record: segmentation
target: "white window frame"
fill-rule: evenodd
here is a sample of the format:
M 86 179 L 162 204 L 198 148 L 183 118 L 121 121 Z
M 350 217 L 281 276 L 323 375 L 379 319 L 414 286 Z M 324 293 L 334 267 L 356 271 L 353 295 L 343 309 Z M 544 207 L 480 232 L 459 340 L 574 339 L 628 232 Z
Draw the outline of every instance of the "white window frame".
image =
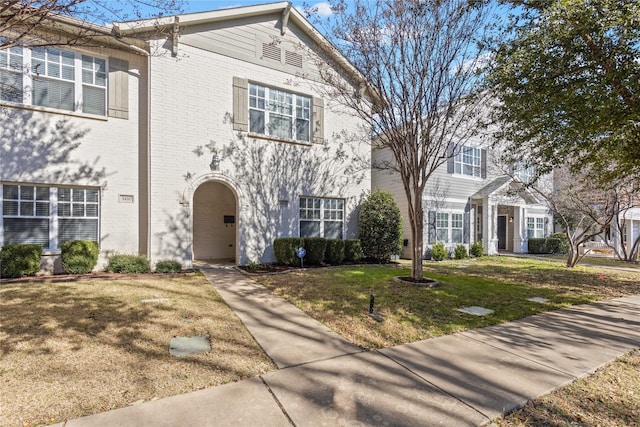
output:
M 345 203 L 344 199 L 336 198 L 325 198 L 319 197 L 301 196 L 299 203 L 299 237 L 309 237 L 344 238 Z M 307 236 L 302 235 L 302 223 L 318 223 L 318 232 Z M 340 237 L 326 235 L 331 230 L 327 227 L 328 223 L 337 223 L 340 222 Z
M 440 211 L 436 213 L 435 223 L 436 233 L 436 242 L 441 242 L 447 244 L 464 244 L 464 213 L 453 211 Z M 454 236 L 455 234 L 459 234 L 460 238 L 458 240 Z M 442 239 L 444 235 L 446 238 Z
M 479 178 L 482 177 L 482 149 L 474 147 L 463 145 L 458 153 L 454 157 L 454 173 L 458 175 L 470 176 Z
M 538 216 L 530 216 L 526 218 L 527 238 L 545 238 L 545 218 Z
M 57 251 L 63 241 L 63 222 L 67 220 L 81 221 L 86 220 L 95 222 L 95 235 L 87 239 L 99 242 L 100 230 L 100 189 L 91 187 L 63 187 L 47 185 L 39 185 L 16 183 L 5 183 L 0 185 L 0 246 L 5 244 L 4 226 L 7 219 L 37 219 L 46 221 L 48 234 L 47 244 L 42 244 L 44 250 Z M 18 187 L 18 199 L 10 198 L 5 198 L 5 189 L 10 186 Z M 18 209 L 17 214 L 7 213 L 6 202 L 18 203 Z M 32 214 L 28 215 L 20 208 L 22 204 L 34 203 Z M 22 193 L 28 188 L 33 188 L 34 195 L 32 199 L 22 198 Z M 47 197 L 36 199 L 36 188 L 47 190 Z M 62 200 L 61 195 L 68 190 L 70 195 L 70 200 Z M 38 214 L 35 203 L 40 203 L 41 214 Z M 64 205 L 69 206 L 67 215 L 64 211 Z M 46 215 L 42 214 L 44 206 L 46 209 Z M 15 244 L 24 242 L 11 242 Z
M 0 98 L 0 102 L 21 104 L 40 109 L 77 113 L 103 117 L 107 117 L 108 87 L 108 59 L 100 56 L 51 47 L 28 48 L 24 47 L 13 47 L 8 49 L 4 49 L 0 55 L 19 56 L 14 51 L 20 49 L 22 62 L 19 68 L 16 62 L 0 67 L 0 72 L 21 74 L 21 93 L 14 97 L 16 99 L 4 99 Z M 39 82 L 73 83 L 73 97 L 71 106 L 66 108 L 36 104 L 34 97 L 35 85 Z M 102 105 L 95 104 L 93 111 L 84 111 L 91 106 L 83 101 L 91 90 L 104 98 Z M 71 58 L 72 63 L 62 64 L 63 58 Z M 44 57 L 38 58 L 33 52 L 44 52 Z M 54 61 L 54 56 L 58 51 L 60 62 Z M 85 66 L 89 61 L 92 65 L 91 70 Z M 63 75 L 63 69 L 73 74 Z M 83 58 L 85 64 L 83 68 Z
M 312 133 L 311 125 L 312 103 L 312 97 L 256 83 L 249 82 L 248 97 L 249 112 L 248 117 L 250 133 L 269 136 L 277 139 L 288 140 L 307 143 L 311 143 Z M 275 123 L 276 119 L 282 119 L 290 122 L 290 126 L 277 128 L 269 125 Z M 256 117 L 262 115 L 262 127 L 259 122 L 255 124 L 252 120 L 252 112 Z M 300 126 L 307 131 L 301 133 Z

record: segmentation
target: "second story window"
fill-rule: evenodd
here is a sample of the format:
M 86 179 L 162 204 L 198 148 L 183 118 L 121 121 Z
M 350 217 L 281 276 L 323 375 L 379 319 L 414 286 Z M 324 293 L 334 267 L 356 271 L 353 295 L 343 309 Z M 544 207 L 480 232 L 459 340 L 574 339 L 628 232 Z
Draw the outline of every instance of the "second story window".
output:
M 73 112 L 78 112 L 106 116 L 107 90 L 107 63 L 104 59 L 51 47 L 43 47 L 29 48 L 14 47 L 0 50 L 0 100 Z
M 458 154 L 455 155 L 454 162 L 455 173 L 465 175 L 476 177 L 481 177 L 482 173 L 481 171 L 482 165 L 481 156 L 482 158 L 482 151 L 478 148 L 463 146 Z
M 277 89 L 250 83 L 249 88 L 249 132 L 267 135 L 277 138 L 306 142 L 310 142 L 311 98 Z
M 516 162 L 513 166 L 513 176 L 517 179 L 523 183 L 527 184 L 532 182 L 532 181 L 535 176 L 535 167 L 527 165 L 527 163 L 519 161 L 521 162 Z

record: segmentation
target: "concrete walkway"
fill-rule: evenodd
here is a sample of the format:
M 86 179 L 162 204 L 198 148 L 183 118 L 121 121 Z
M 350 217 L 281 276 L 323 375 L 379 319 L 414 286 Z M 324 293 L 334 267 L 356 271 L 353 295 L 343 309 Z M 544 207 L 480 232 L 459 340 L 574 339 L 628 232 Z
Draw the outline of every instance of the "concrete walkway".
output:
M 487 424 L 494 418 L 524 404 L 529 400 L 581 377 L 624 353 L 640 346 L 640 296 L 622 298 L 550 312 L 499 325 L 375 351 L 363 352 L 283 300 L 232 269 L 203 269 L 207 278 L 239 316 L 254 337 L 281 369 L 256 378 L 72 420 L 59 426 L 77 427 L 112 426 L 325 426 L 367 425 L 394 426 L 432 425 L 471 426 Z

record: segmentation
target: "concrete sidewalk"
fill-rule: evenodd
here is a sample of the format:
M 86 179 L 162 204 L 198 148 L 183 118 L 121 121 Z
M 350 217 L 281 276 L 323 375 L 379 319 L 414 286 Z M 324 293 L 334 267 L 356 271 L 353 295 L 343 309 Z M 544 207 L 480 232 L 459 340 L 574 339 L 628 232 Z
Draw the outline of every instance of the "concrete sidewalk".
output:
M 73 420 L 60 425 L 71 427 L 116 426 L 281 426 L 389 425 L 398 426 L 421 425 L 481 425 L 529 400 L 583 376 L 622 354 L 640 346 L 640 296 L 622 298 L 550 312 L 499 325 L 375 351 L 363 352 L 280 298 L 232 269 L 205 269 L 204 273 L 245 324 L 256 340 L 282 369 L 260 377 Z

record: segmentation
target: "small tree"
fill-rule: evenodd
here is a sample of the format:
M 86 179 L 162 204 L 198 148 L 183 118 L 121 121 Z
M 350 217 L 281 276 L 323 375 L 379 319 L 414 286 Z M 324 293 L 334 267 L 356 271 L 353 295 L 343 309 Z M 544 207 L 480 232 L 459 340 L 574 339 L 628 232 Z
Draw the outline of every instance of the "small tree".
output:
M 401 248 L 402 224 L 401 213 L 391 193 L 378 190 L 376 190 L 362 203 L 359 216 L 359 227 L 360 239 L 365 257 L 369 257 L 382 261 L 386 261 L 390 260 L 392 255 L 398 254 Z

